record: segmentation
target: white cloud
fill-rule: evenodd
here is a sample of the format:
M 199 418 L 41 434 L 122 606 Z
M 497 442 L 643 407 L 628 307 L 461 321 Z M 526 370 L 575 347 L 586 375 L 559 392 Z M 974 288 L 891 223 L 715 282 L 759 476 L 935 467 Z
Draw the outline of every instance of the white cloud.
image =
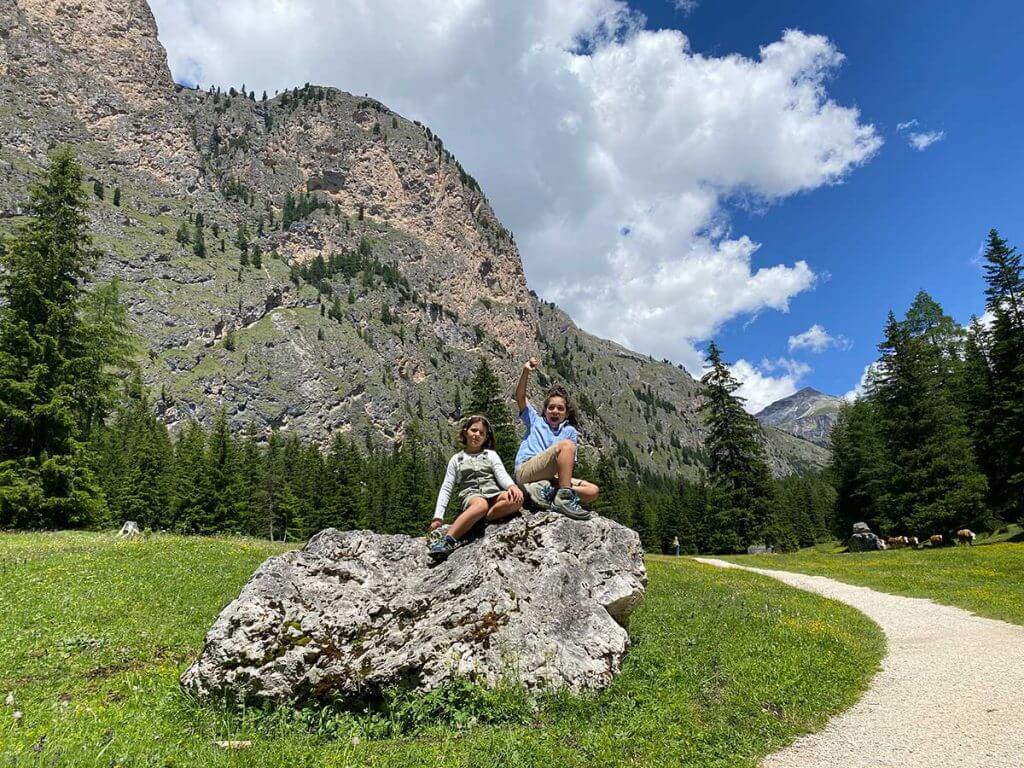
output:
M 748 412 L 753 414 L 762 410 L 773 402 L 793 394 L 797 391 L 800 379 L 811 371 L 810 367 L 800 362 L 781 358 L 775 361 L 763 360 L 758 367 L 743 359 L 737 360 L 733 365 L 729 366 L 732 373 L 741 384 L 736 394 L 745 399 L 744 407 Z M 777 371 L 782 371 L 781 375 L 775 376 L 769 375 Z
M 749 200 L 762 208 L 797 193 L 840 182 L 879 149 L 883 140 L 855 109 L 831 101 L 825 86 L 844 57 L 827 38 L 790 29 L 754 57 L 698 55 L 680 31 L 644 29 L 645 19 L 620 0 L 521 0 L 425 0 L 421 2 L 321 0 L 258 3 L 254 0 L 152 0 L 175 78 L 272 92 L 309 81 L 373 95 L 406 116 L 427 123 L 484 187 L 503 223 L 515 232 L 532 288 L 561 304 L 584 328 L 656 356 L 683 361 L 692 372 L 699 371 L 700 357 L 694 346 L 733 318 L 770 309 L 786 311 L 793 297 L 815 285 L 815 271 L 805 262 L 786 263 L 778 251 L 754 260 L 760 245 L 729 228 L 728 200 Z
M 832 336 L 819 324 L 814 324 L 806 331 L 794 336 L 790 336 L 788 340 L 788 347 L 790 352 L 802 349 L 807 349 L 813 352 L 819 353 L 833 347 L 843 350 L 850 349 L 851 343 L 844 335 Z
M 918 133 L 910 133 L 908 139 L 911 146 L 918 151 L 923 151 L 933 144 L 943 139 L 945 135 L 944 131 L 930 131 Z
M 901 132 L 908 129 L 916 126 L 919 124 L 917 119 L 912 119 L 905 122 L 899 122 L 896 128 L 897 132 Z
M 699 5 L 699 0 L 671 0 L 675 9 L 685 15 L 692 13 Z
M 849 402 L 852 402 L 866 394 L 868 385 L 878 366 L 878 362 L 874 361 L 866 366 L 859 381 L 855 387 L 846 393 L 843 398 Z

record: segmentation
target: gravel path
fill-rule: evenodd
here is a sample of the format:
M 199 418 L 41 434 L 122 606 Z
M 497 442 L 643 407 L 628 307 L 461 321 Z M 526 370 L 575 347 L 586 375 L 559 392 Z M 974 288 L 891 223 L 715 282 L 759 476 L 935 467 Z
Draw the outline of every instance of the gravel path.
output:
M 888 640 L 887 654 L 868 691 L 853 707 L 831 719 L 822 731 L 801 738 L 761 762 L 762 768 L 1021 768 L 1024 764 L 1024 627 L 976 616 L 958 608 L 940 605 L 929 600 L 895 596 L 817 576 L 739 566 L 712 558 L 694 558 L 706 564 L 751 571 L 778 579 L 786 584 L 851 605 L 880 625 Z

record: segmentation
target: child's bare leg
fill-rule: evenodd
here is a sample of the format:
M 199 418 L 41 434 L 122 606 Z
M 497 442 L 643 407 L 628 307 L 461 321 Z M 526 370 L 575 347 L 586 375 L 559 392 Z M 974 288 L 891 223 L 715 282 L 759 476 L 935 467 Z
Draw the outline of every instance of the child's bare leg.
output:
M 587 481 L 576 480 L 574 487 L 581 500 L 584 504 L 588 504 L 594 501 L 598 496 L 600 488 L 596 485 Z
M 558 480 L 558 488 L 570 488 L 572 484 L 572 472 L 574 467 L 576 454 L 576 445 L 573 441 L 566 439 L 557 443 L 557 453 L 556 460 L 558 471 L 557 482 Z
M 482 518 L 488 513 L 488 505 L 487 500 L 483 497 L 474 497 L 464 511 L 457 517 L 448 530 L 447 534 L 455 539 L 459 539 L 464 535 Z
M 492 521 L 501 519 L 511 515 L 520 510 L 522 506 L 522 501 L 513 501 L 510 496 L 507 490 L 498 496 L 485 516 L 488 521 Z

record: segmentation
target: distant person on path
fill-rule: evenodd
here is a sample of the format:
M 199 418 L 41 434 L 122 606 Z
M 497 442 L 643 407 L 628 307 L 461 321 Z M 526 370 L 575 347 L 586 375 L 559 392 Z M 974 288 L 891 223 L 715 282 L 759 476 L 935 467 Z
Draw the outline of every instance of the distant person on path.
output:
M 680 542 L 678 536 L 674 536 L 671 545 L 673 549 L 675 556 L 679 556 L 680 552 Z
M 561 387 L 551 388 L 545 398 L 541 415 L 527 399 L 526 394 L 530 374 L 537 369 L 538 361 L 532 356 L 524 365 L 514 393 L 520 418 L 528 429 L 515 458 L 515 473 L 517 481 L 525 487 L 532 501 L 541 508 L 551 508 L 574 519 L 588 519 L 593 515 L 580 504 L 593 502 L 598 496 L 598 485 L 572 477 L 577 455 L 578 433 L 576 427 L 576 413 L 566 390 Z
M 429 545 L 429 555 L 436 560 L 443 560 L 457 547 L 460 539 L 481 520 L 494 521 L 511 515 L 520 510 L 523 499 L 522 492 L 508 474 L 499 456 L 494 449 L 494 439 L 490 424 L 484 416 L 474 415 L 467 418 L 460 431 L 458 440 L 465 447 L 450 459 L 436 503 L 434 517 L 428 529 L 432 532 L 441 526 L 452 491 L 457 488 L 463 511 L 452 524 L 444 538 Z

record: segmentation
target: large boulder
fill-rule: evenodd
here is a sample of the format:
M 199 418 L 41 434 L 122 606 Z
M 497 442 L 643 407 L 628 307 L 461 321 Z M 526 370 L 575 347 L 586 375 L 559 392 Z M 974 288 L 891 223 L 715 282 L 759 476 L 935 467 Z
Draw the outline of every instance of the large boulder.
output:
M 251 703 L 373 698 L 392 686 L 428 691 L 456 676 L 470 676 L 491 686 L 501 680 L 520 682 L 531 689 L 566 688 L 577 692 L 605 688 L 619 671 L 629 640 L 626 628 L 630 614 L 643 598 L 647 578 L 637 533 L 604 517 L 581 522 L 548 513 L 522 516 L 490 526 L 440 564 L 430 564 L 423 538 L 329 529 L 314 536 L 304 549 L 272 557 L 257 570 L 237 599 L 224 609 L 208 633 L 201 657 L 181 677 L 183 688 L 198 698 Z

